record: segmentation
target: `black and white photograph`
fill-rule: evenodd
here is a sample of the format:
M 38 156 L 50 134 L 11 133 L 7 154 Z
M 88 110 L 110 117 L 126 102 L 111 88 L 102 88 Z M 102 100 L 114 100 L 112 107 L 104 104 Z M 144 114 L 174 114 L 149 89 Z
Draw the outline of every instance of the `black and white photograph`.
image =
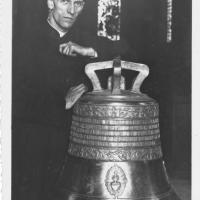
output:
M 192 0 L 33 0 L 12 0 L 11 16 L 10 65 L 10 82 L 6 82 L 10 90 L 10 115 L 10 120 L 1 120 L 7 122 L 10 129 L 9 143 L 10 161 L 10 191 L 9 200 L 141 200 L 197 200 L 192 197 L 192 115 Z M 2 109 L 4 109 L 4 98 L 2 98 Z

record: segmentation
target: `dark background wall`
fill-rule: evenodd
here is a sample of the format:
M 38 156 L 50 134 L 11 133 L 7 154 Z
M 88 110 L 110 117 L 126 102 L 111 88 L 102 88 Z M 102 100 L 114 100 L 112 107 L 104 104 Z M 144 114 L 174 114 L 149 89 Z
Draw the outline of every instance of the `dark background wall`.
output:
M 150 75 L 143 85 L 142 89 L 152 97 L 158 100 L 160 107 L 160 124 L 162 145 L 165 159 L 169 174 L 180 177 L 186 178 L 190 178 L 191 160 L 191 82 L 191 0 L 173 0 L 173 39 L 171 43 L 166 43 L 166 9 L 166 0 L 122 0 L 121 29 L 121 37 L 125 38 L 130 45 L 136 52 L 136 58 L 130 58 L 130 60 L 147 64 L 150 68 Z M 33 27 L 37 26 L 41 21 L 45 20 L 48 12 L 46 6 L 46 0 L 15 0 L 13 3 L 13 47 L 18 39 L 31 33 Z M 79 23 L 82 28 L 86 29 L 96 34 L 97 24 L 97 0 L 88 0 L 88 3 Z

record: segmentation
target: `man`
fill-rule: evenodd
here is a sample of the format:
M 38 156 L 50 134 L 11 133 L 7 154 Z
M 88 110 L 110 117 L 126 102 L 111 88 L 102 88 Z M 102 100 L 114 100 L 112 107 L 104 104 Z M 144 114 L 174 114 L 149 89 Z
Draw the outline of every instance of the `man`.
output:
M 85 0 L 47 0 L 47 4 L 49 9 L 49 13 L 47 21 L 25 38 L 19 39 L 13 51 L 13 95 L 12 114 L 13 168 L 13 200 L 42 200 L 47 199 L 48 194 L 56 180 L 57 175 L 65 155 L 68 141 L 71 118 L 71 110 L 66 111 L 65 108 L 71 108 L 78 98 L 90 87 L 90 83 L 84 73 L 84 66 L 89 62 L 101 60 L 111 59 L 120 52 L 113 48 L 113 43 L 101 38 L 94 37 L 77 29 L 75 22 L 84 8 Z

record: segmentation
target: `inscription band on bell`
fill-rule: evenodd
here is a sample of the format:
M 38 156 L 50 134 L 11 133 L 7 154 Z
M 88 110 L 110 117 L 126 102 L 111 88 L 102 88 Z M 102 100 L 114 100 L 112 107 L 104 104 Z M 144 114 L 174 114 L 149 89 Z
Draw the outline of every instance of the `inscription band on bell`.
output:
M 162 157 L 162 153 L 161 146 L 159 145 L 154 147 L 144 148 L 119 148 L 115 149 L 107 148 L 99 148 L 86 146 L 82 145 L 78 145 L 74 143 L 70 143 L 68 151 L 69 154 L 78 157 L 89 159 L 99 160 L 112 161 L 125 161 L 129 160 L 130 161 L 151 160 L 158 159 Z
M 152 105 L 138 106 L 132 107 L 131 105 L 123 106 L 125 105 L 120 106 L 102 105 L 98 105 L 86 103 L 82 103 L 80 104 L 76 104 L 74 108 L 74 113 L 79 116 L 81 116 L 88 117 L 86 116 L 94 117 L 98 117 L 125 118 L 143 118 L 141 119 L 152 117 L 158 117 L 159 113 L 158 105 Z

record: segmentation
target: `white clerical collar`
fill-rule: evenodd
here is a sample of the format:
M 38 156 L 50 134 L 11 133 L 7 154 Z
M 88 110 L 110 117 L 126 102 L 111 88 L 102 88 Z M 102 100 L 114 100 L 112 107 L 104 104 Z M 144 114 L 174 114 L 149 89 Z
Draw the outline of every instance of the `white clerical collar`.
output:
M 47 19 L 47 21 L 52 28 L 56 30 L 59 34 L 60 38 L 64 36 L 67 32 L 64 32 L 59 30 L 52 24 L 51 23 L 49 19 Z

